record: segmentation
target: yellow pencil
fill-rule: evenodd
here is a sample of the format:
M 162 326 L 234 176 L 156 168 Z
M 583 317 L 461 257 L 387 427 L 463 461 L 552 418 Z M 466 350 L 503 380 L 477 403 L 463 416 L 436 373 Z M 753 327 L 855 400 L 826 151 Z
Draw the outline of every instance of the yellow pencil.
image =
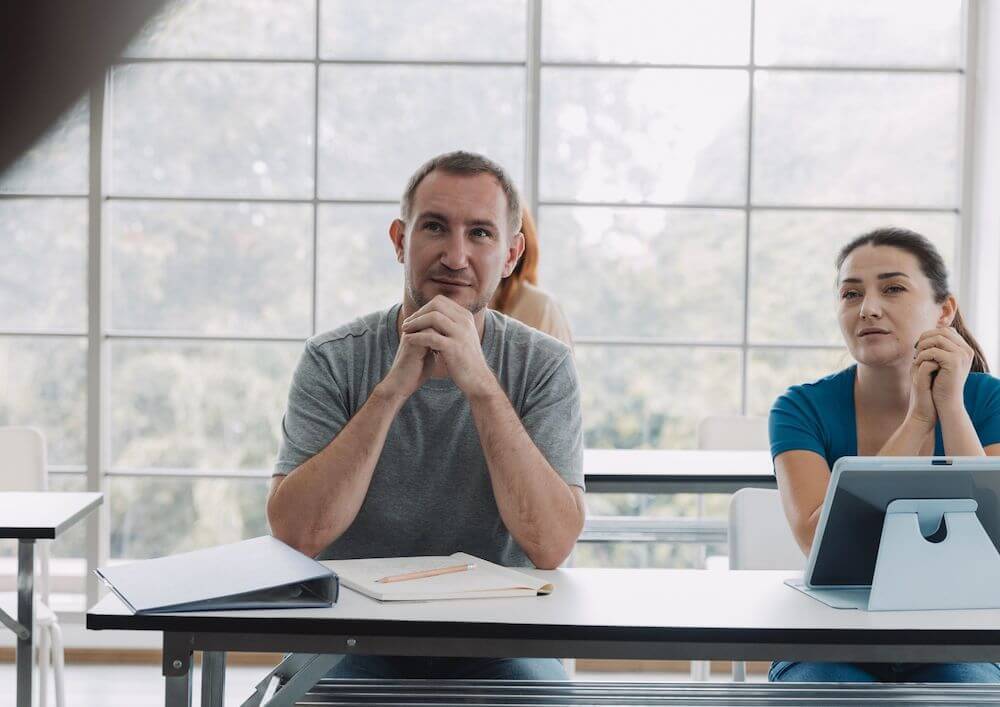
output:
M 403 574 L 384 577 L 374 581 L 380 583 L 388 583 L 413 580 L 446 574 L 470 570 L 475 568 L 475 564 L 463 564 L 451 566 L 431 569 Z

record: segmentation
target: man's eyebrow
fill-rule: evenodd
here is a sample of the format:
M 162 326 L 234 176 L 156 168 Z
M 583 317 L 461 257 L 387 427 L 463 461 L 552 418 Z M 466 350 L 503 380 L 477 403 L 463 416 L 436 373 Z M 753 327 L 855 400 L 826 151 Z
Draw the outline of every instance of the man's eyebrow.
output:
M 474 219 L 470 221 L 469 220 L 468 225 L 473 226 L 485 226 L 494 230 L 498 229 L 496 225 L 492 220 L 488 219 Z
M 436 212 L 422 212 L 417 215 L 417 220 L 428 219 L 433 219 L 445 222 L 448 222 L 448 218 L 443 214 Z
M 900 272 L 888 272 L 877 275 L 878 281 L 900 276 L 910 279 L 906 273 Z M 853 283 L 860 284 L 864 281 L 858 278 L 844 278 L 841 282 L 841 284 L 848 283 Z

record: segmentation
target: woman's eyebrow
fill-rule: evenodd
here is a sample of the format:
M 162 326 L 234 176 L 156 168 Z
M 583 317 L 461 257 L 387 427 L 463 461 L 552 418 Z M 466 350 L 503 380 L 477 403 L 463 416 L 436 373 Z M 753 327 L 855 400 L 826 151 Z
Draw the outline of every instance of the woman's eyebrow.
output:
M 906 273 L 900 272 L 888 272 L 877 275 L 877 280 L 882 280 L 900 276 L 910 279 Z M 848 283 L 862 284 L 864 282 L 859 278 L 853 278 L 845 278 L 841 280 L 841 284 Z

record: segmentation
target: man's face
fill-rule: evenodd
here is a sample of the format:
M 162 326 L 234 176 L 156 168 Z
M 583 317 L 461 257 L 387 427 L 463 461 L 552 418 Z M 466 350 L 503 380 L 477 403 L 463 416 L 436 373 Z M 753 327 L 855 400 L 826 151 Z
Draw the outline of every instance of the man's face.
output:
M 490 174 L 456 175 L 434 170 L 422 180 L 415 192 L 409 222 L 395 221 L 389 231 L 399 260 L 405 264 L 405 296 L 410 307 L 416 311 L 437 295 L 443 294 L 475 314 L 489 303 L 501 279 L 512 271 L 523 249 L 523 235 L 510 233 L 506 196 L 497 180 Z

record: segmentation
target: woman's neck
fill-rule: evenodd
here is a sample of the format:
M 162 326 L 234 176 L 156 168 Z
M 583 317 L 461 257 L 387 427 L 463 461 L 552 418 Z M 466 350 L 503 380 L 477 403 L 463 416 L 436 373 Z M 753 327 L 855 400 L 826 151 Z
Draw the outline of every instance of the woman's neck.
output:
M 911 386 L 911 371 L 908 365 L 881 366 L 875 367 L 859 363 L 857 367 L 856 380 L 856 398 L 869 410 L 873 409 L 883 412 L 904 412 L 908 409 Z

